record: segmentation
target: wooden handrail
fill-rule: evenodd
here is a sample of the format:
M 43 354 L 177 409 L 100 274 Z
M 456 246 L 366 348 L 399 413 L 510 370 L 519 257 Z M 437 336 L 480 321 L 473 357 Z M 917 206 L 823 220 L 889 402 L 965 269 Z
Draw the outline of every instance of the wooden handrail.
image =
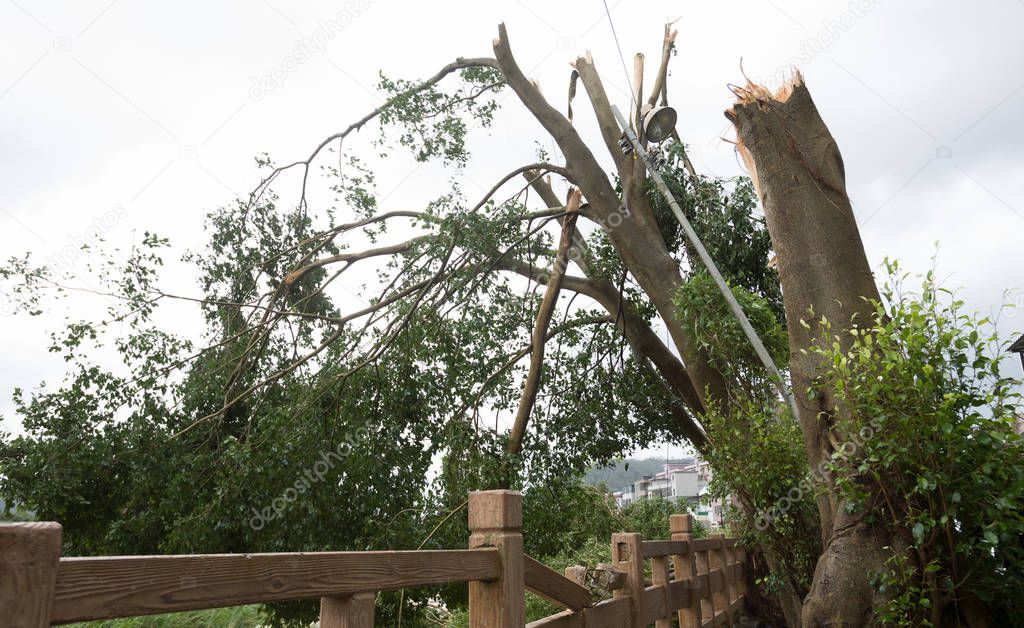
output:
M 538 620 L 526 625 L 526 628 L 621 628 L 629 625 L 631 614 L 631 598 L 618 598 L 602 601 L 593 606 L 576 612 L 567 611 Z
M 593 597 L 589 590 L 572 581 L 531 557 L 524 555 L 524 575 L 525 587 L 534 593 L 552 602 L 573 610 L 578 610 L 593 605 Z
M 501 574 L 501 562 L 497 548 L 466 550 L 390 551 L 103 557 L 60 559 L 57 570 L 57 581 L 50 620 L 54 623 L 106 619 L 279 601 L 313 598 L 458 582 L 495 580 Z
M 738 541 L 716 534 L 707 539 L 693 539 L 691 515 L 670 516 L 671 541 L 646 541 L 636 533 L 618 533 L 612 536 L 612 567 L 623 582 L 611 592 L 615 599 L 594 602 L 590 589 L 522 553 L 522 497 L 517 491 L 497 490 L 471 493 L 468 504 L 469 550 L 446 550 L 88 557 L 59 559 L 61 528 L 57 523 L 0 524 L 0 621 L 13 628 L 41 628 L 56 624 L 305 599 L 320 598 L 322 628 L 373 628 L 376 592 L 457 582 L 469 582 L 469 617 L 472 628 L 522 628 L 525 620 L 524 591 L 529 590 L 569 610 L 532 623 L 526 628 L 636 628 L 653 624 L 658 628 L 669 628 L 677 617 L 681 628 L 732 625 L 747 596 L 746 553 Z M 649 560 L 651 582 L 644 580 Z
M 685 555 L 690 551 L 688 543 L 684 541 L 658 540 L 654 541 L 648 540 L 642 542 L 643 558 L 650 558 L 663 557 L 673 555 Z
M 639 627 L 654 624 L 656 628 L 669 628 L 677 617 L 681 628 L 702 628 L 706 626 L 731 625 L 743 606 L 746 595 L 745 573 L 743 567 L 746 557 L 737 539 L 727 539 L 718 533 L 706 539 L 693 539 L 691 515 L 671 515 L 670 520 L 671 540 L 644 540 L 637 534 L 620 533 L 612 536 L 612 555 L 614 568 L 626 575 L 626 586 L 614 592 L 614 599 L 576 610 L 564 611 L 529 624 L 527 628 L 584 628 Z M 644 579 L 648 559 L 652 583 Z

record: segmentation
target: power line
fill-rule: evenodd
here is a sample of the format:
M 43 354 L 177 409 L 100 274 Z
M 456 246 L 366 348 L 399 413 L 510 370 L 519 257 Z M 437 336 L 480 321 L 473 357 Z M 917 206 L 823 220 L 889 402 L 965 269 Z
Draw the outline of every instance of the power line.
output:
M 608 22 L 610 26 L 620 59 L 626 80 L 626 84 L 628 88 L 631 100 L 635 109 L 639 112 L 639 106 L 636 100 L 635 93 L 635 89 L 626 64 L 622 50 L 610 12 L 608 5 L 607 0 L 602 0 Z
M 611 105 L 612 112 L 639 157 L 643 160 L 654 183 L 669 205 L 673 213 L 683 228 L 684 233 L 698 254 L 706 269 L 712 277 L 758 357 L 763 364 L 780 395 L 787 401 L 794 417 L 799 417 L 799 410 L 792 392 L 786 384 L 782 375 L 721 273 L 666 184 L 651 157 L 616 106 Z

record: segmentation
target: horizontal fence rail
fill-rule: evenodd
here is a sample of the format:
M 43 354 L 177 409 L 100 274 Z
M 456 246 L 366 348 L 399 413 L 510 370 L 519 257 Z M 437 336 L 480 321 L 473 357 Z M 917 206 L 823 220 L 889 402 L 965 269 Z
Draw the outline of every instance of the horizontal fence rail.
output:
M 595 600 L 580 567 L 570 567 L 564 576 L 522 552 L 522 496 L 514 491 L 484 491 L 469 494 L 469 549 L 445 550 L 185 555 L 60 558 L 61 527 L 55 523 L 0 524 L 0 622 L 12 628 L 35 628 L 78 621 L 99 620 L 251 604 L 320 598 L 322 628 L 373 628 L 375 595 L 380 591 L 463 582 L 469 583 L 470 628 L 523 628 L 525 624 L 525 591 L 530 591 L 567 610 L 528 624 L 528 628 L 670 628 L 676 616 L 681 628 L 732 625 L 746 595 L 745 552 L 736 540 L 714 535 L 706 539 L 693 539 L 690 514 L 670 516 L 671 540 L 644 540 L 639 534 L 619 533 L 611 538 L 613 565 L 602 567 L 603 587 L 611 591 L 612 599 Z
M 735 539 L 727 539 L 719 534 L 706 539 L 693 539 L 691 515 L 671 515 L 672 540 L 643 540 L 640 534 L 614 534 L 612 540 L 613 567 L 625 576 L 623 585 L 613 591 L 614 598 L 582 607 L 558 600 L 544 585 L 551 586 L 552 577 L 533 581 L 531 589 L 550 600 L 558 601 L 569 610 L 530 623 L 526 628 L 601 628 L 623 627 L 638 628 L 653 625 L 657 628 L 670 628 L 677 616 L 680 628 L 697 628 L 707 626 L 732 626 L 744 603 L 746 594 L 745 552 Z
M 103 619 L 322 597 L 478 580 L 493 580 L 499 576 L 501 561 L 495 548 L 470 550 L 289 553 L 230 555 L 143 556 L 63 559 L 59 562 L 51 622 L 56 623 Z

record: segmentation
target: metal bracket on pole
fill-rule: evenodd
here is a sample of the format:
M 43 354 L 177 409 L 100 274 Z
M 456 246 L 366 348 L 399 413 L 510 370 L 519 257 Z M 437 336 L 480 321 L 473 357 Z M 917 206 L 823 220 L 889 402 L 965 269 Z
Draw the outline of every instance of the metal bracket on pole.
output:
M 760 338 L 752 327 L 748 318 L 712 259 L 661 176 L 651 157 L 617 107 L 613 104 L 611 108 L 618 123 L 637 154 L 644 162 L 650 175 L 659 191 L 663 195 L 683 229 L 686 236 L 694 248 L 725 299 L 747 338 L 772 379 L 778 392 L 787 402 L 795 418 L 800 418 L 794 396 L 785 384 L 782 376 Z

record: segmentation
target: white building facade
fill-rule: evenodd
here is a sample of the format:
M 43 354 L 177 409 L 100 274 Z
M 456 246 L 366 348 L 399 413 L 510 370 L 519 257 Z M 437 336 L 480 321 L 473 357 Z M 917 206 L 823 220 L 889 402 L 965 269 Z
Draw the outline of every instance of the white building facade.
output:
M 711 478 L 711 470 L 708 464 L 698 457 L 664 464 L 662 471 L 654 475 L 644 476 L 631 485 L 613 493 L 617 506 L 622 507 L 640 499 L 655 497 L 673 500 L 684 500 L 688 502 L 690 511 L 696 518 L 709 527 L 720 527 L 723 522 L 723 505 L 719 499 L 711 503 L 708 498 L 708 488 Z

